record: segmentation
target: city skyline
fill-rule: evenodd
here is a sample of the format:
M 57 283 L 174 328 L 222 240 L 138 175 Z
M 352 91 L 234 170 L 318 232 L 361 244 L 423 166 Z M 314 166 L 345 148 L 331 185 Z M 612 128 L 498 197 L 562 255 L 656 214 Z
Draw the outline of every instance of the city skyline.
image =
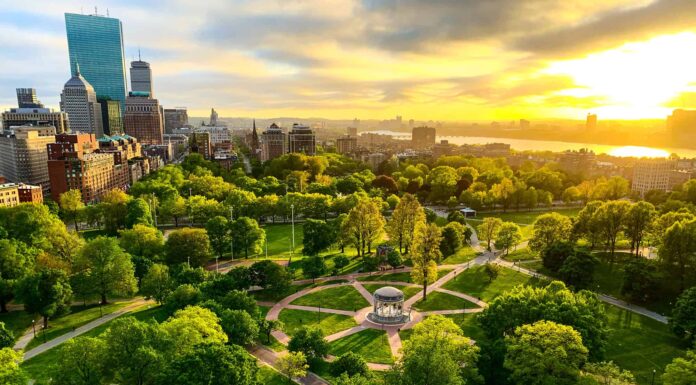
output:
M 696 3 L 682 0 L 642 1 L 615 0 L 600 4 L 565 5 L 534 1 L 500 1 L 489 3 L 390 1 L 274 2 L 207 2 L 205 6 L 184 0 L 171 3 L 101 1 L 96 11 L 122 21 L 126 62 L 141 57 L 151 64 L 158 97 L 164 107 L 188 106 L 190 116 L 205 116 L 212 106 L 223 116 L 281 116 L 382 119 L 407 112 L 413 119 L 450 121 L 564 118 L 582 120 L 588 111 L 597 113 L 601 119 L 664 119 L 673 108 L 695 108 L 696 56 L 690 48 L 696 43 Z M 64 13 L 94 13 L 94 9 L 75 1 L 55 3 L 39 1 L 40 5 L 15 3 L 5 5 L 0 24 L 8 59 L 0 64 L 0 72 L 13 75 L 0 77 L 0 109 L 14 106 L 15 88 L 33 87 L 46 106 L 57 109 L 61 86 L 70 73 Z

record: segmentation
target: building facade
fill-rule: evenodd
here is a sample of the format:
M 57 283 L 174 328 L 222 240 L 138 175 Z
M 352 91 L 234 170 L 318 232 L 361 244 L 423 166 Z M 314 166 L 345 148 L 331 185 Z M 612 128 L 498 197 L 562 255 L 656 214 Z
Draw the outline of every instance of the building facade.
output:
M 671 172 L 674 168 L 674 161 L 667 159 L 646 159 L 639 159 L 634 166 L 632 182 L 632 191 L 639 193 L 642 197 L 647 192 L 651 190 L 669 191 L 671 189 L 670 182 L 670 176 Z
M 150 97 L 154 97 L 153 91 L 152 72 L 149 63 L 141 60 L 131 62 L 130 72 L 131 86 L 131 91 L 138 92 L 147 93 Z
M 19 201 L 21 203 L 34 203 L 39 204 L 43 203 L 43 191 L 41 186 L 30 185 L 28 184 L 21 183 L 17 185 Z
M 288 145 L 287 140 L 287 136 L 283 131 L 276 123 L 272 123 L 267 130 L 262 133 L 260 141 L 261 141 L 261 161 L 267 161 L 282 156 L 287 152 Z
M 190 152 L 197 153 L 201 154 L 205 159 L 211 159 L 212 153 L 212 148 L 210 138 L 210 134 L 207 132 L 192 132 L 189 137 L 189 146 Z
M 103 132 L 106 135 L 115 135 L 124 133 L 123 117 L 120 102 L 106 98 L 98 98 L 101 108 Z
M 21 182 L 41 186 L 46 193 L 50 188 L 47 164 L 47 154 L 46 145 L 54 141 L 55 134 L 55 128 L 51 126 L 25 126 L 14 128 L 0 136 L 0 173 L 6 180 L 17 183 Z
M 120 102 L 122 111 L 125 109 L 126 89 L 126 77 L 123 42 L 122 24 L 119 19 L 97 15 L 89 15 L 66 13 L 65 18 L 71 73 L 76 73 L 79 65 L 84 76 L 100 97 L 107 97 Z
M 189 122 L 188 118 L 187 109 L 184 107 L 176 107 L 178 108 L 165 109 L 163 110 L 164 120 L 164 131 L 168 134 L 172 134 L 176 129 L 189 126 Z
M 0 185 L 0 207 L 12 207 L 17 205 L 20 203 L 19 198 L 17 185 L 13 183 L 4 183 Z
M 346 137 L 341 137 L 336 139 L 336 149 L 339 154 L 347 154 L 353 152 L 357 147 L 357 137 L 349 135 L 344 136 Z
M 303 153 L 307 155 L 315 155 L 316 151 L 316 139 L 314 131 L 310 127 L 296 123 L 294 123 L 288 135 L 288 152 L 293 153 Z
M 57 133 L 62 133 L 70 131 L 69 121 L 67 113 L 60 111 L 56 111 L 46 108 L 13 108 L 2 113 L 2 126 L 5 131 L 12 127 L 32 125 L 33 126 L 44 126 L 49 125 L 55 127 Z
M 101 106 L 98 102 L 96 92 L 92 86 L 81 74 L 79 65 L 74 75 L 65 85 L 61 97 L 61 110 L 68 114 L 71 130 L 77 132 L 90 133 L 99 136 L 103 135 Z
M 17 99 L 19 108 L 44 108 L 44 106 L 38 99 L 36 95 L 36 90 L 33 88 L 17 88 L 16 91 Z
M 159 145 L 163 144 L 163 125 L 160 112 L 159 101 L 144 94 L 131 93 L 126 100 L 126 107 L 124 119 L 124 130 L 125 134 L 135 137 L 141 144 L 148 145 Z
M 417 149 L 427 148 L 431 147 L 435 144 L 436 138 L 436 129 L 432 127 L 421 126 L 423 127 L 414 127 L 412 130 L 412 146 Z

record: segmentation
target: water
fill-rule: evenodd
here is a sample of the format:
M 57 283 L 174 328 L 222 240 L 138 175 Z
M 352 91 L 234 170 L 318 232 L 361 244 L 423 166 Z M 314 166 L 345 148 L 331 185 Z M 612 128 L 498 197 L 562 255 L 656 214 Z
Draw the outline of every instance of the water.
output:
M 567 150 L 578 150 L 585 148 L 592 150 L 597 154 L 607 153 L 611 155 L 624 157 L 631 156 L 665 157 L 672 153 L 676 153 L 681 157 L 692 158 L 696 158 L 696 149 L 657 147 L 623 146 L 591 143 L 568 142 L 562 141 L 539 140 L 472 136 L 437 136 L 437 141 L 444 140 L 448 140 L 450 144 L 462 145 L 467 144 L 508 143 L 513 149 L 519 151 L 546 151 L 559 152 Z M 410 140 L 412 134 L 387 130 L 369 131 L 367 132 L 379 134 L 392 135 L 395 139 Z

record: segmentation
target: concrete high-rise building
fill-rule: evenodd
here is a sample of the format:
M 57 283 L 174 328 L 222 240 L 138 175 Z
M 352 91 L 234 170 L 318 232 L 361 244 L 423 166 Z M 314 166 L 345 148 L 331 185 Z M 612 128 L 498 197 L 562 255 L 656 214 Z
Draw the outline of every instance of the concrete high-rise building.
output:
M 2 113 L 2 128 L 6 131 L 13 127 L 26 126 L 26 125 L 39 126 L 49 125 L 56 128 L 56 133 L 62 133 L 70 130 L 68 116 L 65 112 L 52 110 L 47 108 L 13 108 Z
M 414 127 L 412 130 L 412 143 L 413 147 L 418 149 L 423 148 L 428 148 L 432 147 L 435 143 L 436 139 L 436 129 L 432 127 L 422 126 L 420 127 Z
M 9 181 L 19 183 L 25 183 L 41 186 L 46 193 L 50 188 L 47 164 L 47 156 L 46 145 L 53 142 L 56 134 L 54 126 L 25 126 L 16 127 L 0 136 L 0 174 Z
M 119 19 L 97 15 L 87 15 L 66 13 L 65 18 L 71 73 L 76 73 L 79 65 L 85 78 L 94 88 L 98 96 L 107 97 L 120 102 L 122 111 L 125 109 L 126 89 L 126 76 L 124 55 L 122 25 Z
M 101 108 L 103 131 L 105 135 L 114 135 L 124 133 L 123 117 L 120 102 L 106 98 L 98 98 Z
M 38 99 L 36 95 L 36 90 L 33 88 L 17 88 L 16 91 L 17 99 L 19 108 L 44 108 L 44 106 Z
M 288 135 L 288 152 L 293 153 L 303 153 L 307 155 L 315 155 L 316 149 L 316 140 L 314 131 L 310 127 L 296 123 L 294 123 L 291 130 Z
M 287 152 L 288 145 L 287 142 L 287 136 L 283 131 L 276 123 L 272 123 L 267 130 L 262 133 L 261 138 L 261 161 L 267 161 L 282 156 Z
M 358 142 L 357 136 L 346 135 L 345 137 L 340 137 L 336 139 L 336 149 L 339 154 L 347 154 L 353 152 L 357 147 L 357 140 Z
M 97 100 L 97 96 L 93 87 L 81 74 L 79 64 L 73 77 L 65 84 L 61 98 L 61 110 L 67 113 L 70 121 L 71 130 L 84 133 L 91 133 L 98 136 L 103 135 L 102 118 L 101 106 Z
M 212 126 L 217 126 L 218 124 L 218 114 L 213 107 L 211 110 L 210 120 L 209 125 Z
M 586 119 L 586 129 L 591 130 L 592 130 L 596 129 L 597 125 L 597 116 L 596 114 L 588 113 Z
M 632 182 L 632 191 L 637 192 L 642 196 L 648 191 L 653 190 L 669 191 L 671 187 L 670 184 L 670 176 L 671 172 L 675 167 L 675 163 L 673 160 L 661 158 L 651 159 L 639 159 L 634 166 Z
M 210 159 L 212 155 L 212 147 L 210 137 L 210 133 L 206 132 L 192 132 L 189 137 L 189 147 L 191 152 L 198 153 L 202 155 L 206 159 Z
M 175 129 L 186 127 L 189 125 L 187 110 L 185 107 L 176 107 L 178 108 L 165 109 L 163 110 L 164 120 L 164 131 L 169 134 L 173 133 Z
M 124 132 L 129 135 L 135 137 L 141 144 L 150 145 L 159 145 L 163 144 L 163 124 L 158 100 L 149 97 L 143 93 L 138 93 L 132 92 L 126 100 L 126 108 L 124 118 Z
M 149 63 L 141 60 L 131 61 L 130 73 L 131 87 L 131 91 L 135 93 L 147 93 L 147 95 L 154 98 L 152 80 L 152 72 Z

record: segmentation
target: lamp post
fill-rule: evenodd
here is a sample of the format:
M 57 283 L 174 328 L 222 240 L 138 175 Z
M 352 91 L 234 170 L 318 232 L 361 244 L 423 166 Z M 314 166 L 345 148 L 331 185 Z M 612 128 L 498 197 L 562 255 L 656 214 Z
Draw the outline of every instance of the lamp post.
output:
M 36 337 L 35 321 L 34 319 L 33 319 L 32 320 L 33 335 L 35 339 Z
M 651 385 L 654 385 L 654 378 L 655 380 L 656 370 L 654 369 L 653 368 L 652 375 Z

